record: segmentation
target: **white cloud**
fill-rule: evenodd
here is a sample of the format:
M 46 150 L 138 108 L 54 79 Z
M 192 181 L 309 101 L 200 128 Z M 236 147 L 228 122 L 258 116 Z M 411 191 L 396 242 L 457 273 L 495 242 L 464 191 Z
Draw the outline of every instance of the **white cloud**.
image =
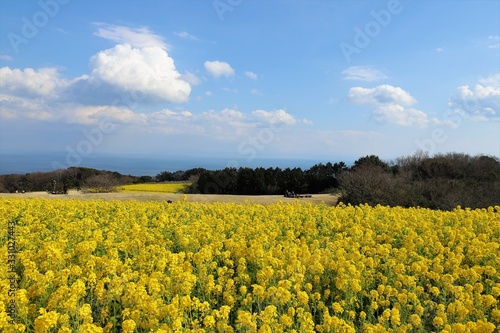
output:
M 368 66 L 352 66 L 341 72 L 344 76 L 343 79 L 346 80 L 367 81 L 367 82 L 380 80 L 388 78 L 385 74 L 379 70 Z
M 357 104 L 364 104 L 373 105 L 390 103 L 394 103 L 404 105 L 413 105 L 416 101 L 411 95 L 400 87 L 396 87 L 389 85 L 381 85 L 374 88 L 369 88 L 355 87 L 351 88 L 348 94 L 349 100 Z
M 211 110 L 204 112 L 196 118 L 196 123 L 203 127 L 206 135 L 212 137 L 228 141 L 236 141 L 247 135 L 247 131 L 255 125 L 241 112 L 235 109 L 227 108 L 220 111 Z
M 438 47 L 440 48 L 436 48 L 435 51 L 438 53 L 443 53 L 445 51 L 444 48 Z
M 258 79 L 258 75 L 250 71 L 245 71 L 245 73 L 244 73 L 247 77 L 251 79 L 256 80 Z
M 451 97 L 449 103 L 449 107 L 453 113 L 460 114 L 468 117 L 472 120 L 486 121 L 491 119 L 496 120 L 500 119 L 500 74 L 496 74 L 478 81 L 480 82 L 472 88 L 466 85 L 458 87 L 456 91 Z
M 410 94 L 401 88 L 388 85 L 383 85 L 373 88 L 369 88 L 355 87 L 351 88 L 348 94 L 348 98 L 352 103 L 369 105 L 374 107 L 373 113 L 374 119 L 380 122 L 389 123 L 401 126 L 412 126 L 410 125 L 424 126 L 428 124 L 429 120 L 427 114 L 422 111 L 410 107 L 417 102 Z
M 14 58 L 10 56 L 5 54 L 0 54 L 0 60 L 8 61 L 12 61 L 13 59 Z
M 490 85 L 498 87 L 500 86 L 500 73 L 497 74 L 493 75 L 492 75 L 488 77 L 480 79 L 479 82 L 480 84 L 485 85 Z
M 260 110 L 253 111 L 252 114 L 259 119 L 267 123 L 275 125 L 284 125 L 291 126 L 296 124 L 297 120 L 291 115 L 282 109 L 280 109 L 273 112 L 270 111 Z
M 424 126 L 428 124 L 429 122 L 428 116 L 423 112 L 419 110 L 412 108 L 405 108 L 404 106 L 397 104 L 388 104 L 377 107 L 374 111 L 374 116 L 377 121 L 386 123 L 390 123 L 401 126 L 412 126 L 410 125 Z
M 94 35 L 106 39 L 116 42 L 118 44 L 129 44 L 136 48 L 153 47 L 157 47 L 168 51 L 169 45 L 165 43 L 163 37 L 152 32 L 146 27 L 133 28 L 129 27 L 102 23 L 94 23 L 98 28 Z
M 164 109 L 160 111 L 156 112 L 149 115 L 149 120 L 154 123 L 158 124 L 162 124 L 178 122 L 188 121 L 195 118 L 191 112 L 187 111 L 176 112 L 168 109 Z
M 100 52 L 90 59 L 91 72 L 88 79 L 89 83 L 94 89 L 102 90 L 102 88 L 117 92 L 122 96 L 124 92 L 139 94 L 141 102 L 158 102 L 163 101 L 176 103 L 187 101 L 191 90 L 189 83 L 183 80 L 181 75 L 176 70 L 173 59 L 169 57 L 166 51 L 157 47 L 133 48 L 128 44 L 122 44 Z
M 5 118 L 26 118 L 47 121 L 63 120 L 69 123 L 94 124 L 98 119 L 105 118 L 122 123 L 147 121 L 147 116 L 135 113 L 132 109 L 142 104 L 151 104 L 169 102 L 183 102 L 188 99 L 191 87 L 176 70 L 173 59 L 169 57 L 166 51 L 159 47 L 134 48 L 129 44 L 120 44 L 110 49 L 101 51 L 92 57 L 89 62 L 90 73 L 70 80 L 61 78 L 56 68 L 27 69 L 12 69 L 8 67 L 0 68 L 0 117 Z M 197 77 L 188 72 L 185 77 L 194 83 Z
M 233 76 L 235 72 L 233 68 L 226 62 L 216 61 L 206 61 L 204 64 L 205 69 L 213 76 L 217 78 L 223 76 L 228 77 Z
M 11 94 L 6 94 L 0 93 L 0 117 L 7 119 L 18 119 L 20 118 L 33 119 L 45 121 L 50 121 L 58 119 L 57 110 L 53 107 L 49 107 L 49 106 L 45 99 L 16 96 Z
M 71 105 L 67 105 L 64 110 L 62 110 L 61 114 L 68 123 L 74 123 L 88 125 L 92 125 L 99 124 L 99 122 L 105 120 L 110 123 L 130 124 L 139 125 L 144 125 L 147 121 L 147 114 L 137 113 L 127 108 L 105 105 L 95 106 Z
M 219 120 L 224 119 L 244 119 L 245 115 L 241 112 L 237 110 L 233 109 L 230 109 L 226 108 L 217 113 L 215 111 L 211 110 L 206 113 L 205 114 L 211 118 L 215 118 Z
M 60 91 L 68 85 L 68 82 L 60 78 L 57 68 L 44 68 L 37 70 L 29 68 L 23 70 L 17 69 L 12 69 L 8 67 L 4 67 L 0 69 L 0 90 L 6 93 L 18 96 L 22 96 L 34 98 L 34 97 L 55 98 L 59 95 Z

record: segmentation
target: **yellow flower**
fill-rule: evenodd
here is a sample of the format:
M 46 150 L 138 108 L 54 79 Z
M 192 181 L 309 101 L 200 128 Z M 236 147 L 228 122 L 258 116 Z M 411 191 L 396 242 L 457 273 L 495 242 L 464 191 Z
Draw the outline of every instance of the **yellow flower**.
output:
M 54 311 L 46 312 L 44 308 L 41 308 L 39 312 L 40 316 L 37 317 L 34 322 L 34 328 L 35 332 L 46 332 L 57 325 L 57 323 L 59 315 L 58 313 Z
M 88 304 L 83 304 L 78 313 L 80 320 L 84 321 L 82 322 L 85 323 L 92 323 L 93 320 L 92 315 L 92 310 L 90 305 Z
M 484 295 L 483 298 L 483 302 L 486 307 L 490 307 L 497 303 L 498 301 L 491 295 Z
M 309 298 L 306 292 L 302 291 L 298 291 L 297 294 L 297 299 L 299 303 L 299 304 L 303 305 L 307 305 L 308 303 Z
M 400 313 L 398 309 L 396 308 L 392 308 L 391 311 L 391 318 L 390 316 L 391 324 L 394 326 L 398 326 L 400 323 Z
M 283 326 L 287 327 L 291 327 L 293 324 L 293 320 L 290 316 L 286 314 L 282 314 L 280 317 L 280 322 L 281 322 Z
M 420 316 L 416 314 L 412 314 L 410 317 L 411 322 L 416 328 L 417 326 L 417 328 L 421 326 L 421 320 Z
M 335 302 L 332 304 L 332 308 L 335 313 L 337 313 L 341 314 L 344 310 L 342 306 L 337 302 Z
M 203 323 L 205 326 L 206 327 L 213 327 L 215 324 L 216 323 L 215 319 L 212 315 L 208 315 L 204 318 Z
M 252 285 L 253 289 L 253 294 L 258 297 L 263 297 L 265 291 L 263 287 L 257 284 L 253 284 L 255 285 Z
M 83 333 L 103 333 L 103 329 L 99 327 L 94 324 L 91 323 L 87 323 L 80 326 L 80 332 Z
M 247 331 L 245 330 L 254 331 L 257 329 L 257 324 L 255 315 L 247 311 L 239 310 L 237 313 L 236 328 L 240 330 Z
M 136 327 L 136 325 L 135 321 L 131 319 L 126 319 L 128 320 L 124 320 L 122 324 L 122 332 L 129 333 L 133 333 Z
M 433 320 L 433 325 L 437 327 L 442 327 L 444 325 L 444 321 L 442 317 L 438 316 L 436 316 Z

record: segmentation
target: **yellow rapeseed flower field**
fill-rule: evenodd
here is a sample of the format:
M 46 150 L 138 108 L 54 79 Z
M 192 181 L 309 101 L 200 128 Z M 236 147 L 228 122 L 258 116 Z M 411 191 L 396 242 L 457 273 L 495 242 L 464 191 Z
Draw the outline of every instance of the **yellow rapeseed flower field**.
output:
M 170 203 L 156 202 L 72 201 L 37 199 L 0 199 L 1 238 L 0 265 L 0 332 L 346 332 L 498 332 L 500 327 L 500 206 L 475 210 L 458 208 L 449 212 L 417 208 L 399 208 L 341 205 L 336 207 L 299 203 L 263 205 L 218 203 L 204 204 L 181 201 Z
M 142 184 L 138 184 L 122 185 L 117 189 L 121 192 L 150 192 L 173 193 L 178 193 L 191 185 L 190 183 L 146 183 Z

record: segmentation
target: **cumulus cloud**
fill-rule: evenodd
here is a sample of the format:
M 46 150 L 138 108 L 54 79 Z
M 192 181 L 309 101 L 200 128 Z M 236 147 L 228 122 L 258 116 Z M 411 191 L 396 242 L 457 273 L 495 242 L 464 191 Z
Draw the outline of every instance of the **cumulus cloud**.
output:
M 283 109 L 281 109 L 274 111 L 256 110 L 252 112 L 253 115 L 262 121 L 269 124 L 276 125 L 284 125 L 291 126 L 296 124 L 297 120 L 293 116 L 289 114 Z
M 137 113 L 127 108 L 107 105 L 90 106 L 84 105 L 66 105 L 59 115 L 64 118 L 69 123 L 74 123 L 88 125 L 95 125 L 104 120 L 114 123 L 123 124 L 134 124 L 139 125 L 147 123 L 147 114 Z
M 218 112 L 214 110 L 210 110 L 206 112 L 203 113 L 203 117 L 214 120 L 218 122 L 224 122 L 233 123 L 236 121 L 238 122 L 244 119 L 245 119 L 245 115 L 241 112 L 237 110 L 233 109 L 226 108 Z
M 235 72 L 233 68 L 226 62 L 216 61 L 206 61 L 204 64 L 205 69 L 213 76 L 217 78 L 223 76 L 228 77 L 233 76 Z
M 44 68 L 37 70 L 31 68 L 27 68 L 23 70 L 19 69 L 12 69 L 8 67 L 0 68 L 0 89 L 5 93 L 14 95 L 34 98 L 35 97 L 56 98 L 62 89 L 68 85 L 67 81 L 60 78 L 57 68 Z
M 373 112 L 374 116 L 377 121 L 386 123 L 390 123 L 401 126 L 408 126 L 412 125 L 423 126 L 427 125 L 429 121 L 428 116 L 423 112 L 419 110 L 412 108 L 405 108 L 404 106 L 397 104 L 388 104 L 377 107 Z
M 401 126 L 412 126 L 410 125 L 424 126 L 428 124 L 429 120 L 427 114 L 422 111 L 410 107 L 417 102 L 410 94 L 401 88 L 388 85 L 381 85 L 374 88 L 369 88 L 355 87 L 351 88 L 348 94 L 348 98 L 352 103 L 368 105 L 374 107 L 373 114 L 376 121 L 389 123 Z
M 74 94 L 76 98 L 87 90 L 92 94 L 99 92 L 111 100 L 120 99 L 125 93 L 134 94 L 141 97 L 135 98 L 141 102 L 172 102 L 177 103 L 187 101 L 191 90 L 189 83 L 184 80 L 180 73 L 176 70 L 173 59 L 169 57 L 166 51 L 157 47 L 134 48 L 129 44 L 120 44 L 112 48 L 99 52 L 91 58 L 89 66 L 91 71 L 88 77 L 81 80 Z M 82 90 L 82 84 L 87 86 Z M 101 102 L 98 97 L 96 101 Z
M 133 28 L 124 26 L 101 23 L 94 23 L 98 28 L 94 35 L 106 39 L 116 42 L 118 44 L 129 44 L 136 48 L 151 47 L 156 47 L 167 50 L 169 47 L 162 37 L 152 32 L 146 27 Z
M 106 116 L 124 124 L 130 120 L 139 123 L 142 118 L 137 118 L 132 109 L 142 104 L 153 105 L 166 102 L 177 103 L 187 101 L 191 90 L 190 82 L 199 84 L 199 79 L 189 71 L 183 76 L 176 70 L 174 62 L 163 48 L 155 46 L 136 48 L 129 44 L 119 44 L 112 48 L 99 52 L 89 60 L 90 73 L 71 79 L 62 79 L 57 68 L 25 69 L 14 69 L 7 67 L 0 68 L 0 116 L 4 118 L 29 118 L 47 121 L 51 120 L 64 119 L 68 122 L 87 124 L 95 123 L 95 119 Z
M 496 120 L 500 119 L 500 74 L 496 74 L 489 77 L 481 79 L 472 89 L 469 85 L 460 86 L 451 97 L 448 104 L 452 112 L 456 114 L 460 114 L 468 117 L 473 120 L 485 121 L 488 120 Z
M 374 88 L 369 88 L 355 87 L 351 88 L 349 92 L 348 97 L 351 101 L 357 104 L 370 104 L 368 105 L 394 103 L 404 105 L 413 105 L 416 101 L 411 95 L 400 87 L 396 87 L 389 85 L 381 85 Z
M 168 109 L 163 109 L 163 110 L 150 114 L 149 117 L 150 121 L 157 124 L 162 124 L 175 122 L 182 121 L 189 121 L 190 119 L 194 119 L 194 117 L 192 113 L 188 111 L 175 112 Z
M 7 119 L 17 119 L 21 118 L 34 119 L 44 121 L 50 121 L 58 119 L 57 113 L 57 109 L 48 105 L 50 104 L 38 98 L 29 98 L 17 96 L 9 94 L 0 93 L 0 117 Z
M 385 79 L 388 77 L 382 72 L 374 68 L 367 66 L 351 66 L 342 72 L 344 80 L 367 81 L 367 82 Z

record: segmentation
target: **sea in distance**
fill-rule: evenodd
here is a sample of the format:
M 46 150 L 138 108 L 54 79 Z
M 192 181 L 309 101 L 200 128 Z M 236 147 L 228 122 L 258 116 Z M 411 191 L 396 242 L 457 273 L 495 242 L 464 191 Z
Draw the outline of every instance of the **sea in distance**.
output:
M 305 159 L 287 159 L 255 158 L 250 160 L 238 158 L 192 157 L 187 156 L 167 157 L 158 158 L 102 155 L 94 154 L 79 158 L 71 157 L 64 153 L 0 153 L 0 174 L 24 174 L 36 172 L 45 172 L 72 167 L 85 167 L 100 170 L 115 171 L 125 175 L 141 176 L 145 175 L 154 176 L 163 171 L 187 170 L 200 167 L 210 170 L 219 170 L 228 167 L 246 167 L 253 168 L 262 167 L 267 168 L 271 167 L 288 168 L 301 167 L 304 171 L 316 164 L 329 162 L 333 163 L 342 161 L 349 165 L 351 161 L 339 159 L 333 160 Z

